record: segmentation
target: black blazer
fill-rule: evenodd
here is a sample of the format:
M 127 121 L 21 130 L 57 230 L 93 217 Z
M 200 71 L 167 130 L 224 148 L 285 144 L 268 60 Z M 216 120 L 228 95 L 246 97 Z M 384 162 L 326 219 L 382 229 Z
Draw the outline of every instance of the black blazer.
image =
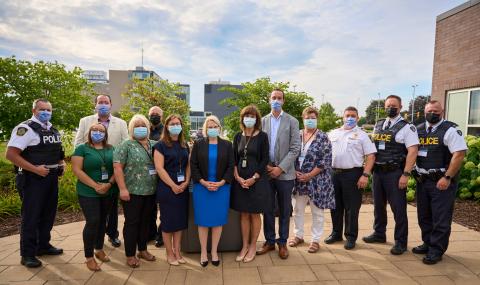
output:
M 209 145 L 208 138 L 203 138 L 195 141 L 192 151 L 190 160 L 191 170 L 191 176 L 194 183 L 199 183 L 200 179 L 208 180 L 208 171 L 209 149 Z M 224 179 L 226 183 L 231 184 L 233 180 L 234 165 L 234 161 L 232 143 L 218 137 L 217 164 L 217 181 Z

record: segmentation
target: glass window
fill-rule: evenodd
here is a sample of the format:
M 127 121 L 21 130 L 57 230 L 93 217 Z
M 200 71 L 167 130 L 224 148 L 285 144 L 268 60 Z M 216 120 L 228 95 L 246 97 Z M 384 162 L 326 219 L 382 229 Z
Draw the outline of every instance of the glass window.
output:
M 449 92 L 447 100 L 447 119 L 458 124 L 460 129 L 465 133 L 466 130 L 467 114 L 466 110 L 468 110 L 468 97 L 469 93 L 468 90 L 463 92 Z
M 471 92 L 470 100 L 469 117 L 468 123 L 471 124 L 476 125 L 480 125 L 480 90 L 475 90 Z

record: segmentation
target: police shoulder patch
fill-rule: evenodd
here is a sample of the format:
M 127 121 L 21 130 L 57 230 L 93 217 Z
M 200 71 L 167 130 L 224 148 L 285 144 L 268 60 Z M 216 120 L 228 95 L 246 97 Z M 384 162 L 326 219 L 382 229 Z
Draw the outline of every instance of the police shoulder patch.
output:
M 23 127 L 19 127 L 17 130 L 16 135 L 21 136 L 23 136 L 28 130 L 27 128 Z
M 462 136 L 462 131 L 458 129 L 457 130 L 457 134 L 460 136 Z
M 411 124 L 410 129 L 412 132 L 416 132 L 416 127 L 412 125 Z

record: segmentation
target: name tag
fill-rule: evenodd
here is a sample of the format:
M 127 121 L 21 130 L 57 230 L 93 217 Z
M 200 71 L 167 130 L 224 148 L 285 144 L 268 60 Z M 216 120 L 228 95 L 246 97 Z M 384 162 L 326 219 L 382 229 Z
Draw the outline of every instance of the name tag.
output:
M 107 170 L 105 166 L 102 166 L 101 169 L 101 180 L 105 180 L 109 179 L 108 171 Z
M 148 170 L 149 168 L 149 175 L 155 175 L 157 174 L 156 171 L 155 167 L 153 165 L 149 165 Z
M 247 160 L 246 159 L 242 159 L 241 163 L 241 167 L 244 168 L 248 167 L 247 166 Z
M 418 156 L 423 157 L 427 157 L 428 151 L 427 149 L 423 148 L 422 148 L 418 150 Z
M 177 173 L 177 182 L 184 182 L 185 180 L 185 174 L 181 171 Z
M 380 150 L 385 150 L 385 146 L 386 146 L 384 141 L 379 141 L 378 148 Z

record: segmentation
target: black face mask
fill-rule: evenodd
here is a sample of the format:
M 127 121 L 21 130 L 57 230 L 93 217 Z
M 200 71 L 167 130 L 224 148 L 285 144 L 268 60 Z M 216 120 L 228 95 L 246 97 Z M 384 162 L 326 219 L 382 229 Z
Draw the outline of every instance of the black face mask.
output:
M 386 110 L 386 113 L 389 118 L 393 118 L 397 116 L 398 108 L 392 107 L 388 107 L 384 110 Z
M 427 113 L 426 113 L 425 117 L 427 122 L 431 123 L 429 124 L 434 124 L 438 123 L 441 119 L 441 116 L 438 114 L 431 112 Z
M 149 119 L 152 124 L 155 125 L 159 124 L 161 120 L 161 117 L 157 115 L 151 115 Z

